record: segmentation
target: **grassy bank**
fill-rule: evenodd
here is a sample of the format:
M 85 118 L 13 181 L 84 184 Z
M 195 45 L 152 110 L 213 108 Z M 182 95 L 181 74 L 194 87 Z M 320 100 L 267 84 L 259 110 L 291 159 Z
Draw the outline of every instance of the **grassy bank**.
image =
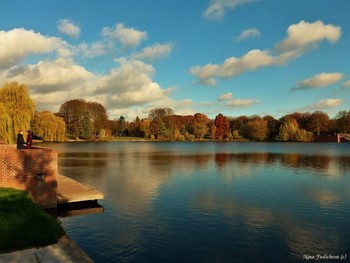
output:
M 49 245 L 57 242 L 58 238 L 64 234 L 64 231 L 58 222 L 50 216 L 38 205 L 32 202 L 32 201 L 26 192 L 10 188 L 0 188 L 0 252 L 5 252 L 39 246 Z

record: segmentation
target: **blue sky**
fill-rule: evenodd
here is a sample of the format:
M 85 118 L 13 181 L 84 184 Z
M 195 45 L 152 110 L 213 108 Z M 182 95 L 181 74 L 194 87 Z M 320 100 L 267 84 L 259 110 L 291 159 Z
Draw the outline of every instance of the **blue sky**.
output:
M 186 115 L 201 112 L 214 119 L 219 112 L 227 116 L 254 115 L 271 115 L 277 118 L 289 113 L 322 110 L 332 117 L 341 110 L 350 110 L 350 1 L 326 0 L 268 0 L 192 0 L 187 1 L 163 0 L 130 0 L 34 1 L 0 0 L 0 84 L 13 81 L 27 84 L 39 111 L 46 110 L 57 112 L 61 104 L 68 100 L 79 98 L 104 104 L 111 118 L 118 118 L 122 115 L 132 121 L 137 115 L 141 118 L 147 117 L 150 109 L 158 107 L 171 107 L 176 114 Z

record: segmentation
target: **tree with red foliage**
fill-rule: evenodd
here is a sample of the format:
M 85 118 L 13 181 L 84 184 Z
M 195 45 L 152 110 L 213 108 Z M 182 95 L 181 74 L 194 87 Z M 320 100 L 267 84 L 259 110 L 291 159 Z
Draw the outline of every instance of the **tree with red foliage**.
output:
M 218 139 L 225 139 L 229 136 L 230 130 L 230 126 L 229 119 L 221 113 L 217 115 L 214 122 L 216 129 L 215 137 Z

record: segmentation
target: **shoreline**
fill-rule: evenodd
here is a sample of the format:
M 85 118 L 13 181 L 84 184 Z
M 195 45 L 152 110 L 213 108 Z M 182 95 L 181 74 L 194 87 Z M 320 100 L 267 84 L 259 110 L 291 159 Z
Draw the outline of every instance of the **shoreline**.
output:
M 29 263 L 62 262 L 87 263 L 93 263 L 94 261 L 79 247 L 75 241 L 70 238 L 66 233 L 57 241 L 57 243 L 42 247 L 38 247 L 15 251 L 8 253 L 4 253 L 0 254 L 0 262 L 16 262 Z

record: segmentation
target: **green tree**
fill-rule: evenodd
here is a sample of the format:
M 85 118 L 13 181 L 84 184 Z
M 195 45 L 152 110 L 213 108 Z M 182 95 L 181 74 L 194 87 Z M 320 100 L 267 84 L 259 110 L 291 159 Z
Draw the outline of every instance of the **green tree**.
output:
M 96 137 L 97 133 L 96 135 L 93 131 L 92 125 L 93 126 L 91 119 L 86 115 L 83 115 L 82 118 L 79 123 L 80 124 L 79 128 L 80 127 L 78 131 L 78 135 L 80 138 L 91 139 L 93 136 L 94 134 Z M 100 130 L 99 128 L 98 132 Z
M 28 130 L 30 127 L 30 123 L 34 116 L 35 106 L 34 101 L 30 97 L 27 86 L 23 84 L 18 84 L 16 81 L 11 83 L 6 83 L 0 90 L 0 99 L 2 111 L 1 110 L 0 135 L 5 144 L 10 144 L 15 143 L 16 139 L 16 134 L 21 130 Z
M 276 138 L 277 141 L 293 141 L 296 133 L 298 129 L 298 125 L 295 119 L 291 119 L 287 118 L 282 124 L 279 129 L 279 132 Z
M 286 118 L 282 124 L 279 129 L 279 133 L 276 139 L 278 141 L 312 141 L 313 139 L 313 134 L 303 129 L 299 129 L 298 124 L 296 120 L 291 118 Z
M 166 131 L 166 129 L 164 123 L 160 117 L 157 117 L 151 121 L 150 126 L 150 131 L 153 136 L 154 134 L 155 139 L 157 139 L 159 135 L 164 135 Z
M 350 111 L 341 111 L 336 115 L 335 120 L 336 118 L 336 123 L 337 131 L 341 133 L 345 133 L 350 132 Z
M 127 126 L 126 121 L 124 116 L 120 116 L 118 122 L 119 131 L 118 134 L 120 136 L 124 136 L 125 134 L 125 133 Z
M 88 138 L 99 135 L 101 129 L 106 130 L 109 125 L 108 118 L 106 110 L 102 104 L 95 102 L 87 102 L 82 99 L 73 99 L 75 100 L 70 100 L 61 105 L 59 111 L 59 115 L 64 118 L 66 125 L 66 129 L 68 134 L 74 135 L 75 137 Z
M 65 123 L 63 119 L 63 118 L 56 116 L 52 113 L 47 111 L 42 111 L 44 112 L 36 112 L 32 124 L 32 129 L 33 135 L 34 135 L 40 138 L 44 141 L 64 141 L 65 137 Z

